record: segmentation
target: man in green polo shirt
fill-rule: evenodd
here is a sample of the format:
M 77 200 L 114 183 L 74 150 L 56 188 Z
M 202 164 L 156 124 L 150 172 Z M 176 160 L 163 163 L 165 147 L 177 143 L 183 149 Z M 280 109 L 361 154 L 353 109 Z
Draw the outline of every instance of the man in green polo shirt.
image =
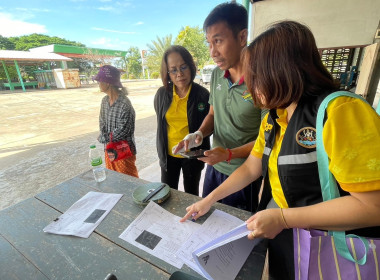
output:
M 210 151 L 205 152 L 205 157 L 198 159 L 208 163 L 206 172 L 202 196 L 205 197 L 222 183 L 244 162 L 251 152 L 258 133 L 262 116 L 266 113 L 255 107 L 250 95 L 246 90 L 243 74 L 241 52 L 247 43 L 247 34 L 248 14 L 244 7 L 235 3 L 224 3 L 215 7 L 210 13 L 206 19 L 203 26 L 209 46 L 211 56 L 217 65 L 212 74 L 210 96 L 210 110 L 197 132 L 188 135 L 178 145 L 175 152 L 199 146 L 202 141 L 203 137 L 213 134 L 213 145 Z M 261 179 L 252 183 L 242 190 L 227 197 L 220 202 L 254 212 L 258 204 L 258 194 L 261 184 Z

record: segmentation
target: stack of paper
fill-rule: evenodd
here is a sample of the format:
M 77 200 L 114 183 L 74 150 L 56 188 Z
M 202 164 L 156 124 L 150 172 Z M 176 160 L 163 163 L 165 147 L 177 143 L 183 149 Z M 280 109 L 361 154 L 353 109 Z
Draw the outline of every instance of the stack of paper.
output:
M 185 264 L 200 274 L 204 276 L 201 269 L 198 264 L 193 257 L 193 252 L 197 249 L 210 242 L 216 238 L 221 236 L 232 229 L 239 225 L 243 224 L 243 221 L 231 215 L 219 210 L 215 210 L 208 218 L 200 227 L 197 231 L 193 233 L 177 252 L 177 256 L 183 260 Z
M 219 210 L 215 210 L 202 225 L 188 221 L 181 223 L 178 221 L 182 218 L 172 214 L 153 202 L 150 202 L 140 214 L 119 237 L 124 240 L 149 253 L 165 261 L 178 268 L 181 268 L 185 264 L 206 278 L 222 280 L 235 278 L 255 245 L 260 241 L 260 239 L 250 240 L 246 237 L 250 232 L 243 221 L 231 215 Z
M 175 254 L 183 243 L 190 237 L 192 233 L 200 227 L 199 224 L 188 221 L 184 223 L 179 223 L 180 217 L 170 213 L 154 202 L 150 201 L 149 203 L 139 215 L 127 228 L 119 237 L 124 240 L 145 251 L 159 258 L 180 269 L 184 263 L 180 258 L 177 258 Z
M 255 245 L 256 245 L 262 240 L 258 237 L 252 241 L 247 238 L 247 236 L 250 232 L 245 223 L 244 223 L 225 234 L 217 238 L 197 249 L 193 253 L 193 257 L 201 270 L 202 274 L 209 279 L 218 279 L 222 280 L 235 279 Z

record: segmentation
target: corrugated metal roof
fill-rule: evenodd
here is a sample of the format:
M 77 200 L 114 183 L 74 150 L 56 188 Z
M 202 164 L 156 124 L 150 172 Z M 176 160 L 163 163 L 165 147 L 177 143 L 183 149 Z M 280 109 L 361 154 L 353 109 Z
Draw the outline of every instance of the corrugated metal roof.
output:
M 49 53 L 22 51 L 4 50 L 0 50 L 0 60 L 7 61 L 15 61 L 13 60 L 20 61 L 70 61 L 73 59 L 53 53 Z

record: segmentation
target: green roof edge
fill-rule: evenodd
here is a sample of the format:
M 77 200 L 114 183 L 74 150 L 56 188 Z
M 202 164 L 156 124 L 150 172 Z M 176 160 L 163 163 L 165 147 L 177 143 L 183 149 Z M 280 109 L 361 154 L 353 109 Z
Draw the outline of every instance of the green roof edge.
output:
M 125 57 L 127 53 L 126 51 L 114 50 L 99 49 L 95 48 L 82 47 L 66 45 L 54 44 L 54 45 L 53 49 L 54 53 L 61 53 L 82 54 L 87 54 L 102 55 L 120 57 Z

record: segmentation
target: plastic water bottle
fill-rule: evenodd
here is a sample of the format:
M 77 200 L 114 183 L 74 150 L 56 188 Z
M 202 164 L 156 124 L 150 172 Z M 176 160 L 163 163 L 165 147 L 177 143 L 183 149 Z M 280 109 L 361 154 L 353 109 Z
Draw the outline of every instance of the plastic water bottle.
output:
M 106 178 L 105 168 L 104 168 L 102 159 L 101 155 L 99 151 L 96 147 L 96 145 L 91 145 L 90 147 L 89 156 L 91 164 L 93 171 L 94 177 L 96 182 L 101 182 L 105 180 Z

